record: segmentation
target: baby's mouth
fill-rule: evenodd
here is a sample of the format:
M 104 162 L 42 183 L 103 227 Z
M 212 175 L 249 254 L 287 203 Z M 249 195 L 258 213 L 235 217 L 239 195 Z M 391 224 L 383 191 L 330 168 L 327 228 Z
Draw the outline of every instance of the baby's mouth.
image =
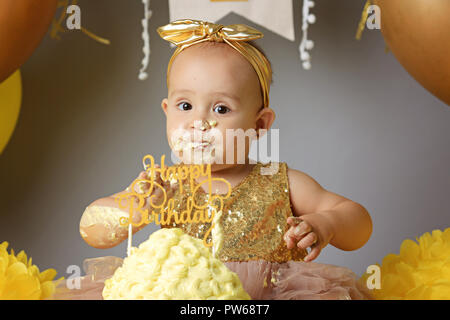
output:
M 180 139 L 175 142 L 173 149 L 175 153 L 178 153 L 178 157 L 182 157 L 189 163 L 201 164 L 202 163 L 212 163 L 214 160 L 216 151 L 214 143 L 211 141 L 192 141 Z
M 174 146 L 174 150 L 177 151 L 197 150 L 203 150 L 210 149 L 214 148 L 214 138 L 208 140 L 196 141 L 186 140 L 182 138 L 180 138 L 175 142 Z
M 202 142 L 193 142 L 192 144 L 192 148 L 195 149 L 203 149 L 201 150 L 208 149 L 209 147 L 213 147 L 213 143 L 212 142 L 204 141 Z

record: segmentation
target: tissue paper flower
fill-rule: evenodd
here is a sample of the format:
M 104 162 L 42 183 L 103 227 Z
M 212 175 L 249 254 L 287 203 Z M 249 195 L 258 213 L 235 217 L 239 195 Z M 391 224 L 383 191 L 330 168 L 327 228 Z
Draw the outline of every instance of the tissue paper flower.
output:
M 8 242 L 4 242 L 0 244 L 0 300 L 40 300 L 50 298 L 55 290 L 55 283 L 52 281 L 57 273 L 54 269 L 50 269 L 40 272 L 37 266 L 32 264 L 32 258 L 28 260 L 26 254 L 23 250 L 16 256 L 11 248 L 11 254 L 7 253 Z
M 398 300 L 429 300 L 427 299 L 436 300 L 450 299 L 450 227 L 444 231 L 434 230 L 431 234 L 427 232 L 417 239 L 418 243 L 409 239 L 404 240 L 401 246 L 399 255 L 389 254 L 383 259 L 381 269 L 381 288 L 372 290 L 374 297 L 381 300 L 393 299 Z M 366 274 L 362 277 L 367 279 L 368 275 Z

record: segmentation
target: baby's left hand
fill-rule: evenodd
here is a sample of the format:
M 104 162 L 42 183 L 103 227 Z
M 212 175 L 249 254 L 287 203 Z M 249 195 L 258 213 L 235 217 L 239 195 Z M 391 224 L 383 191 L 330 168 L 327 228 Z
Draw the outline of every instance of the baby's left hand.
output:
M 302 218 L 298 217 L 289 217 L 286 222 L 291 226 L 284 236 L 288 249 L 292 249 L 296 246 L 301 249 L 307 249 L 309 246 L 311 249 L 307 256 L 304 259 L 305 262 L 314 260 L 318 257 L 322 249 L 328 244 L 332 237 L 331 233 L 327 227 L 320 228 L 319 226 L 323 217 L 318 216 L 321 214 L 310 214 L 302 216 Z

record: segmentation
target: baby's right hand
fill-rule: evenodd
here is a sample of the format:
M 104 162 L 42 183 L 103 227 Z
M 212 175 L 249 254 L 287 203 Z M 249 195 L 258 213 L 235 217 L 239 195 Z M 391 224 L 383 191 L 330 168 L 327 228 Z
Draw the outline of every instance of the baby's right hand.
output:
M 148 194 L 148 195 L 145 199 L 144 209 L 151 209 L 151 203 L 154 206 L 159 206 L 165 201 L 166 201 L 172 197 L 178 187 L 178 183 L 172 184 L 168 181 L 163 181 L 161 177 L 160 172 L 156 172 L 152 192 L 149 194 L 148 193 L 151 186 L 151 177 L 149 177 L 146 171 L 141 171 L 136 179 L 127 187 L 126 191 L 129 192 L 132 190 L 134 183 L 134 192 L 141 194 Z M 156 185 L 155 183 L 161 185 L 166 193 L 166 198 L 164 197 L 164 193 L 160 186 Z M 156 169 L 160 167 L 159 165 L 155 165 Z M 147 182 L 143 180 L 149 180 Z M 136 197 L 136 203 L 138 200 Z M 142 180 L 140 181 L 136 181 L 137 180 Z
M 119 223 L 121 217 L 128 217 L 128 200 L 132 190 L 133 184 L 136 193 L 143 194 L 149 193 L 151 178 L 147 176 L 146 171 L 142 171 L 125 190 L 107 197 L 98 199 L 89 205 L 83 213 L 80 223 L 80 233 L 83 239 L 90 245 L 96 248 L 110 248 L 116 246 L 128 237 L 128 228 L 121 225 Z M 152 192 L 144 198 L 145 203 L 140 209 L 147 210 L 150 216 L 154 208 L 163 205 L 163 202 L 171 198 L 178 187 L 178 183 L 171 185 L 169 181 L 163 182 L 158 171 L 154 181 L 163 187 L 166 192 L 167 199 L 165 199 L 163 190 L 154 183 Z M 132 220 L 140 226 L 133 226 L 132 230 L 133 234 L 146 226 L 142 219 L 141 210 L 134 210 Z M 139 208 L 139 198 L 133 195 L 134 209 Z

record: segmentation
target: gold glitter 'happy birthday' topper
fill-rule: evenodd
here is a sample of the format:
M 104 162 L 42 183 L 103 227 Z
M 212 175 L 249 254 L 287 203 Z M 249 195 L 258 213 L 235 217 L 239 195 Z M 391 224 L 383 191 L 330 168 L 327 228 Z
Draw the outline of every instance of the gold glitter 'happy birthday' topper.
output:
M 146 155 L 143 159 L 143 164 L 149 179 L 137 179 L 132 183 L 130 192 L 124 193 L 115 197 L 115 200 L 122 209 L 128 209 L 129 217 L 121 217 L 119 221 L 120 225 L 125 226 L 131 225 L 136 227 L 153 222 L 158 225 L 169 225 L 173 217 L 176 224 L 195 223 L 212 223 L 211 226 L 205 234 L 203 241 L 206 247 L 211 247 L 213 243 L 206 243 L 207 238 L 214 226 L 213 222 L 215 214 L 222 211 L 224 204 L 223 200 L 228 198 L 231 194 L 231 186 L 229 182 L 222 178 L 211 178 L 211 164 L 203 165 L 180 165 L 165 167 L 165 155 L 162 155 L 160 168 L 155 167 L 155 162 L 152 155 Z M 154 180 L 158 171 L 162 181 L 178 182 L 178 186 L 181 193 L 183 192 L 183 182 L 188 179 L 193 193 L 187 200 L 187 209 L 179 213 L 174 210 L 175 204 L 173 198 L 168 198 L 165 188 Z M 208 183 L 208 201 L 203 204 L 199 204 L 195 202 L 195 195 L 204 183 Z M 212 194 L 212 181 L 221 181 L 227 184 L 228 190 L 227 194 Z M 158 187 L 162 192 L 162 202 L 156 205 L 153 201 Z M 134 212 L 139 212 L 141 218 L 139 222 L 134 222 L 132 218 Z M 149 184 L 149 188 L 146 192 L 135 189 L 141 189 L 142 184 Z M 204 180 L 197 184 L 195 180 L 201 176 L 207 176 Z M 147 198 L 150 204 L 151 212 L 149 212 L 149 208 L 144 208 Z M 219 199 L 219 205 L 214 205 L 216 199 Z M 136 203 L 135 199 L 139 200 L 135 208 Z M 123 200 L 127 203 L 123 206 Z

